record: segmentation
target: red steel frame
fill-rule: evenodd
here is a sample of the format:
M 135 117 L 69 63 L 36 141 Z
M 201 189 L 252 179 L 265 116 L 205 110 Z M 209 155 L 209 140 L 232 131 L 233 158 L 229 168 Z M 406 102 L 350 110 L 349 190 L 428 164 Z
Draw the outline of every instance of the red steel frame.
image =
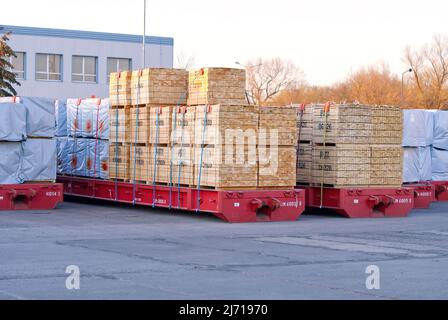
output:
M 323 188 L 323 197 L 322 208 L 334 210 L 339 214 L 348 218 L 373 218 L 396 217 L 406 217 L 414 207 L 414 196 L 413 189 L 409 188 Z M 307 194 L 306 197 L 307 206 L 314 208 L 321 208 L 321 187 L 306 187 Z
M 431 204 L 436 201 L 436 187 L 429 182 L 422 182 L 420 183 L 410 184 L 406 184 L 402 187 L 414 189 L 414 208 L 419 209 L 426 209 L 430 208 Z
M 177 187 L 172 188 L 170 194 L 170 187 L 136 184 L 135 189 L 135 202 L 133 197 L 134 193 L 134 185 L 129 183 L 63 176 L 59 176 L 57 182 L 64 183 L 65 195 L 139 205 L 199 212 L 211 213 L 217 217 L 227 222 L 234 223 L 265 221 L 296 221 L 305 210 L 305 190 L 246 190 L 234 191 L 200 190 L 200 207 L 197 209 L 197 200 L 198 190 L 189 188 L 181 188 L 179 192 Z M 153 202 L 154 188 L 155 192 L 155 206 Z M 177 202 L 180 193 L 180 203 Z M 172 200 L 170 207 L 170 195 Z
M 434 181 L 430 183 L 434 186 L 435 190 L 435 193 L 436 201 L 441 201 L 445 202 L 448 201 L 448 181 Z
M 0 210 L 6 211 L 7 210 L 47 210 L 54 209 L 59 203 L 63 201 L 63 184 L 36 184 L 3 185 L 0 185 Z

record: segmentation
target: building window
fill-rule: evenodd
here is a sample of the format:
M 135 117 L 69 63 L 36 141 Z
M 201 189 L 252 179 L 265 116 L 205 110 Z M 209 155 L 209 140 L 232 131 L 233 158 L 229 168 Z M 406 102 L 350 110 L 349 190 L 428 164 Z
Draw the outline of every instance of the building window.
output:
M 25 78 L 25 60 L 26 54 L 23 52 L 15 52 L 16 57 L 11 57 L 10 63 L 12 64 L 14 73 L 16 74 L 16 78 L 22 80 L 26 79 Z
M 72 82 L 88 82 L 90 83 L 97 82 L 97 57 L 73 56 L 72 63 Z
M 115 72 L 132 70 L 131 69 L 131 59 L 123 58 L 108 58 L 107 61 L 107 70 L 108 80 L 110 80 L 110 74 Z
M 58 81 L 62 81 L 62 55 L 50 54 L 36 54 L 36 80 Z

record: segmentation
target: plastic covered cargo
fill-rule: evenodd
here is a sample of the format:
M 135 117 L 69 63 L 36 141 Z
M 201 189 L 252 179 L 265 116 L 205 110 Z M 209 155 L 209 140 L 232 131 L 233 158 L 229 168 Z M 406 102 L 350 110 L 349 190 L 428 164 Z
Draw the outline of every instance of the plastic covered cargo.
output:
M 0 184 L 18 184 L 23 183 L 23 177 L 21 176 L 22 142 L 0 142 Z
M 24 181 L 56 181 L 56 176 L 57 160 L 56 143 L 56 139 L 29 139 L 21 143 L 23 147 L 22 168 L 22 173 Z
M 59 137 L 63 137 L 68 135 L 67 126 L 67 111 L 66 100 L 56 100 L 55 105 L 56 128 L 56 136 Z
M 432 180 L 435 181 L 448 181 L 448 151 L 436 148 L 432 148 L 431 150 L 432 160 Z
M 21 97 L 17 100 L 24 105 L 27 111 L 27 137 L 46 138 L 53 138 L 55 135 L 56 124 L 55 111 L 55 100 L 50 98 L 30 97 Z
M 434 112 L 434 141 L 433 145 L 434 147 L 439 149 L 448 150 L 448 111 L 436 111 L 438 112 Z
M 26 139 L 26 122 L 27 112 L 23 104 L 11 103 L 7 102 L 5 103 L 0 103 L 0 141 L 20 142 Z
M 62 152 L 61 158 L 59 160 L 62 165 L 63 174 L 75 176 L 108 179 L 109 175 L 108 161 L 109 155 L 109 142 L 104 140 L 100 140 L 80 138 L 68 138 L 67 142 Z
M 57 137 L 56 140 L 57 160 L 57 173 L 60 174 L 64 174 L 64 167 L 67 167 L 68 163 L 67 157 L 63 156 L 67 153 L 66 146 L 68 142 L 68 137 Z
M 428 181 L 432 179 L 431 147 L 408 147 L 404 149 L 403 172 L 403 183 L 410 183 Z
M 424 110 L 404 110 L 403 113 L 404 113 L 403 142 L 403 147 L 426 147 L 432 145 L 434 141 L 434 113 Z
M 67 99 L 67 109 L 68 135 L 73 137 L 86 138 L 96 138 L 104 140 L 109 139 L 109 99 Z

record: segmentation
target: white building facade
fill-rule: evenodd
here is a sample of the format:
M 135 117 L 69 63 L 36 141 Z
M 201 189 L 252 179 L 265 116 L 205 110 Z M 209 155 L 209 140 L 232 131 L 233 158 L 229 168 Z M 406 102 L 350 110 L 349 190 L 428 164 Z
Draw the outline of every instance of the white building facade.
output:
M 21 85 L 16 87 L 19 96 L 28 96 L 61 98 L 108 97 L 109 93 L 109 74 L 112 72 L 138 69 L 142 68 L 142 36 L 121 34 L 26 27 L 0 25 L 0 33 L 11 32 L 9 44 L 18 57 L 12 60 L 17 77 Z M 146 40 L 146 67 L 156 67 L 173 68 L 173 50 L 174 42 L 173 38 L 148 36 Z

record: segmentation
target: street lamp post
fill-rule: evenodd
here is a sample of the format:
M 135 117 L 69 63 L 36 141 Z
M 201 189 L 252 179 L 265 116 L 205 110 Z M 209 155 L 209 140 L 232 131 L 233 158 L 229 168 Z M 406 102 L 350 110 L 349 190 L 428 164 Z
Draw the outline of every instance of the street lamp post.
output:
M 413 69 L 411 68 L 402 73 L 401 90 L 401 107 L 403 106 L 404 100 L 404 78 L 407 73 L 412 73 L 413 71 Z
M 143 20 L 144 24 L 142 49 L 143 52 L 141 53 L 143 54 L 142 61 L 142 68 L 143 70 L 146 66 L 146 20 L 147 16 L 146 14 L 147 0 L 143 0 L 144 4 L 144 8 L 143 12 L 144 16 Z

